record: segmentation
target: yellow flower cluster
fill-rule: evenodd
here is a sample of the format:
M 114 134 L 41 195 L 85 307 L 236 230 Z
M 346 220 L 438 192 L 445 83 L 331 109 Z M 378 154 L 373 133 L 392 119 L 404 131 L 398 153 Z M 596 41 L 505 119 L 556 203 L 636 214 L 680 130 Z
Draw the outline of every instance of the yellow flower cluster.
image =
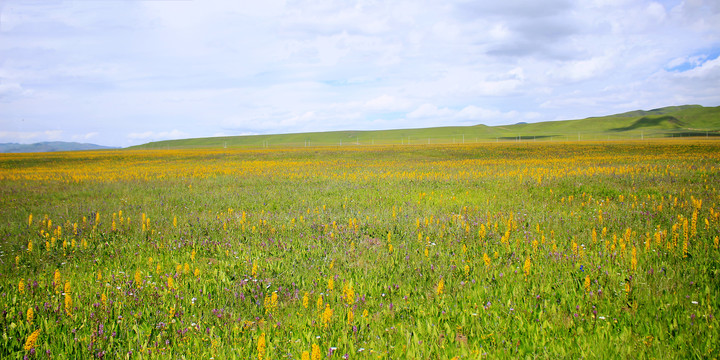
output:
M 525 276 L 529 276 L 531 269 L 531 261 L 530 257 L 527 257 L 524 263 L 523 270 Z
M 29 335 L 23 347 L 24 350 L 28 351 L 35 347 L 39 335 L 41 331 L 40 329 L 37 329 Z
M 265 359 L 266 353 L 266 337 L 265 333 L 261 333 L 261 334 L 258 339 L 257 346 L 257 348 L 258 360 L 262 360 Z
M 276 291 L 270 295 L 265 297 L 264 301 L 264 305 L 266 312 L 266 313 L 271 312 L 276 310 L 278 306 L 278 295 Z
M 442 295 L 444 292 L 445 286 L 445 282 L 443 278 L 441 278 L 437 285 L 436 290 L 436 294 L 438 295 Z
M 354 302 L 355 292 L 353 287 L 351 283 L 346 283 L 343 287 L 343 297 L 344 297 L 347 304 L 352 305 Z
M 325 304 L 325 308 L 321 316 L 321 323 L 326 327 L 329 325 L 332 320 L 333 312 L 329 304 Z
M 26 319 L 28 323 L 32 323 L 34 319 L 34 309 L 31 307 L 29 307 L 26 313 Z

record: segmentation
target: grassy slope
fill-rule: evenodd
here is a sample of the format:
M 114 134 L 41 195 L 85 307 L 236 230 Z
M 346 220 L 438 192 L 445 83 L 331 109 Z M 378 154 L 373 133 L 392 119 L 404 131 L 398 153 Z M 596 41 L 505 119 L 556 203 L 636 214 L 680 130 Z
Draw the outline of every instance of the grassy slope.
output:
M 418 144 L 457 143 L 464 142 L 513 140 L 518 138 L 544 140 L 599 140 L 653 138 L 660 138 L 678 136 L 691 136 L 720 135 L 720 107 L 704 107 L 696 105 L 668 107 L 646 111 L 641 110 L 601 117 L 594 117 L 576 120 L 554 121 L 489 127 L 485 125 L 440 127 L 433 128 L 366 131 L 341 131 L 287 134 L 220 137 L 159 141 L 133 147 L 137 149 L 170 148 L 248 147 L 301 146 L 316 146 L 388 144 Z

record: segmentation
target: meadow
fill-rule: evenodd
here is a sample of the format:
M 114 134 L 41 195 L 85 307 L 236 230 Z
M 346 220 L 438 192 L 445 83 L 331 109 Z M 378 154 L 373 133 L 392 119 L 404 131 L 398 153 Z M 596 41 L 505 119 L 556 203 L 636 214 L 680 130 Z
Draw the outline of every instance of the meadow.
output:
M 405 359 L 554 358 L 682 359 L 719 357 L 720 334 L 714 312 L 719 307 L 720 271 L 720 142 L 711 140 L 621 142 L 528 142 L 439 145 L 248 149 L 132 150 L 0 155 L 0 359 L 60 359 L 125 358 L 140 359 Z

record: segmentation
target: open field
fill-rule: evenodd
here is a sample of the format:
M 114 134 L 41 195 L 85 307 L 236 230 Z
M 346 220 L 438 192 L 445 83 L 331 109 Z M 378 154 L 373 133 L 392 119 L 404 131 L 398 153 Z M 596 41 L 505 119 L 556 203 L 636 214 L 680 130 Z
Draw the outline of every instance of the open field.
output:
M 414 145 L 468 144 L 473 143 L 529 141 L 538 142 L 591 141 L 622 141 L 694 137 L 699 138 L 717 138 L 720 134 L 720 107 L 704 107 L 696 105 L 666 107 L 647 111 L 637 111 L 601 117 L 593 117 L 576 120 L 552 121 L 496 126 L 485 125 L 367 131 L 338 131 L 285 134 L 217 137 L 159 141 L 131 147 L 135 149 L 189 149 L 212 148 L 272 148 L 330 146 Z
M 316 148 L 112 151 L 0 155 L 0 358 L 112 358 L 361 359 L 594 358 L 716 358 L 720 350 L 720 333 L 714 311 L 720 306 L 720 142 L 711 140 L 673 141 L 623 142 L 545 142 Z

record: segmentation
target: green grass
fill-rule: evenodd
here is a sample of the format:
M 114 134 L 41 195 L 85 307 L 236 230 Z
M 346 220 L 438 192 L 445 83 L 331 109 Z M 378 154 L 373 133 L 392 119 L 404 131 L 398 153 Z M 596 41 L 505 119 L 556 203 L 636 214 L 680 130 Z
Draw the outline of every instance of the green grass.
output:
M 351 359 L 603 358 L 678 359 L 718 357 L 720 339 L 715 311 L 720 305 L 720 191 L 720 143 L 711 141 L 561 142 L 250 150 L 222 149 L 212 150 L 122 151 L 0 155 L 0 359 L 183 358 L 272 359 L 297 358 L 317 345 L 320 358 Z M 25 349 L 30 334 L 39 330 L 39 338 Z
M 223 147 L 238 148 L 247 148 L 325 146 L 372 145 L 426 145 L 441 144 L 512 141 L 553 141 L 590 140 L 600 141 L 684 137 L 699 137 L 720 136 L 720 107 L 704 107 L 697 105 L 669 107 L 647 111 L 635 111 L 621 114 L 575 120 L 556 121 L 496 126 L 487 126 L 483 125 L 371 131 L 341 131 L 287 134 L 219 137 L 161 141 L 130 147 L 130 149 L 164 149 L 219 148 Z

